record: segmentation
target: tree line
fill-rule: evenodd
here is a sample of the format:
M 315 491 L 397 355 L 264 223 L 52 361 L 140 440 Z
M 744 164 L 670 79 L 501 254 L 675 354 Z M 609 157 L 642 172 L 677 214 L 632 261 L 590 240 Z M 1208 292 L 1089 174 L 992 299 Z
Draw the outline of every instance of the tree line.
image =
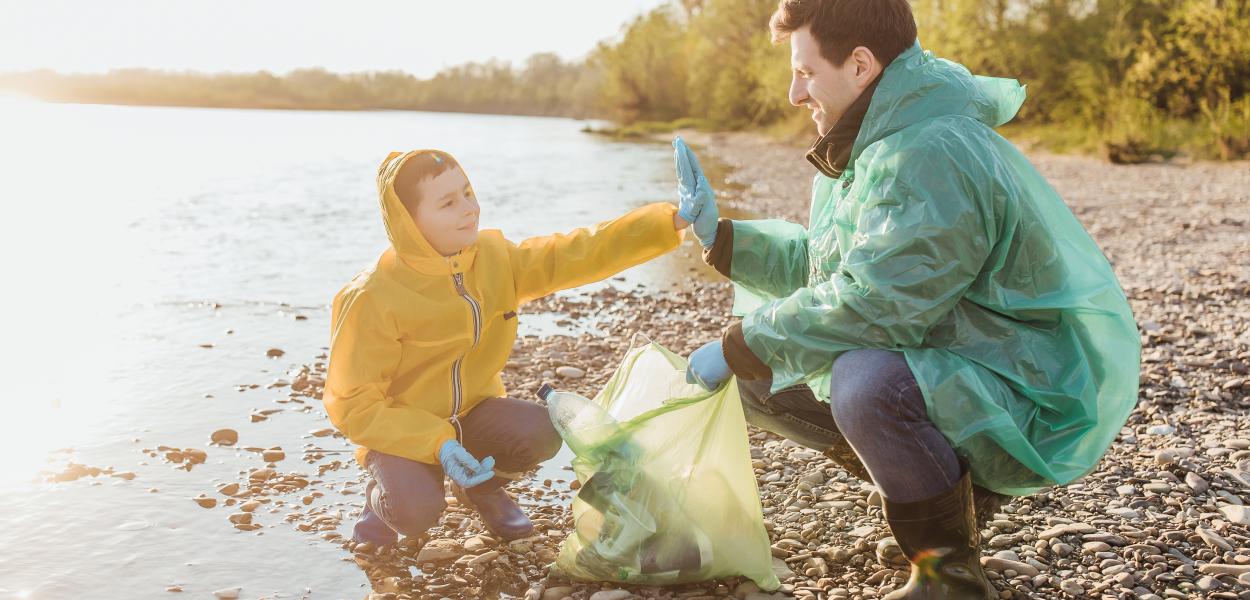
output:
M 1016 78 L 1027 85 L 1029 97 L 1009 133 L 1035 138 L 1057 149 L 1102 150 L 1111 160 L 1129 162 L 1182 151 L 1203 158 L 1232 159 L 1250 156 L 1250 0 L 912 0 L 922 46 L 936 54 L 965 64 L 973 73 Z M 600 47 L 590 59 L 602 75 L 597 105 L 620 121 L 664 120 L 686 115 L 709 119 L 718 127 L 764 127 L 785 132 L 811 129 L 807 113 L 788 106 L 789 59 L 787 49 L 770 45 L 766 23 L 776 0 L 684 0 L 659 8 L 627 25 L 621 41 Z
M 603 41 L 583 60 L 569 62 L 549 53 L 536 54 L 520 64 L 494 61 L 455 66 L 424 80 L 402 72 L 336 74 L 319 69 L 298 70 L 284 75 L 179 73 L 129 69 L 101 75 L 65 75 L 44 71 L 0 74 L 0 88 L 16 89 L 53 101 L 190 106 L 307 109 L 395 109 L 608 118 L 626 126 L 679 122 L 726 129 L 761 128 L 784 135 L 810 131 L 809 115 L 788 105 L 786 94 L 790 74 L 788 48 L 772 46 L 766 24 L 777 0 L 673 0 L 627 23 L 616 38 Z M 1129 161 L 1183 151 L 1203 158 L 1250 158 L 1250 0 L 912 0 L 924 48 L 965 64 L 975 73 L 1018 78 L 1028 86 L 1029 98 L 1012 128 L 1017 135 L 1035 137 L 1058 150 L 1100 148 L 1113 160 Z
M 568 62 L 551 53 L 531 55 L 520 67 L 500 61 L 464 64 L 446 69 L 425 80 L 401 71 L 336 74 L 319 68 L 301 69 L 280 76 L 267 72 L 235 74 L 214 74 L 133 69 L 114 70 L 104 74 L 61 74 L 46 70 L 0 74 L 0 88 L 18 91 L 51 101 L 117 104 L 239 108 L 339 110 L 389 109 L 537 115 L 577 116 L 590 114 L 593 88 L 592 73 L 579 62 Z

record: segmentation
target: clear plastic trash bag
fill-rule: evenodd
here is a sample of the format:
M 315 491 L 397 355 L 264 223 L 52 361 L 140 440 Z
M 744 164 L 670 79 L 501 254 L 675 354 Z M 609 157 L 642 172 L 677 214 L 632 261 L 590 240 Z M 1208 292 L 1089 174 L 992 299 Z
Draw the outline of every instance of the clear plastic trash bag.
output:
M 648 340 L 633 347 L 602 391 L 592 400 L 573 393 L 543 389 L 553 423 L 575 455 L 572 467 L 582 485 L 572 505 L 575 530 L 564 542 L 554 567 L 556 572 L 574 579 L 653 585 L 679 584 L 740 575 L 750 578 L 763 589 L 775 590 L 780 584 L 772 569 L 772 558 L 750 456 L 745 421 L 735 381 L 712 393 L 684 381 L 685 360 Z

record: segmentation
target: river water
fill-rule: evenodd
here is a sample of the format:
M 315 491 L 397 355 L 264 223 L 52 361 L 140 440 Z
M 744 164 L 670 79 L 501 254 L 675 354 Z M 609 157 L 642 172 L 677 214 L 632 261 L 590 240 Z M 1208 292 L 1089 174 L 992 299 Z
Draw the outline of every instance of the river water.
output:
M 248 413 L 288 394 L 265 385 L 321 354 L 328 342 L 328 305 L 335 291 L 387 247 L 373 183 L 377 165 L 389 151 L 435 146 L 458 156 L 482 201 L 482 228 L 501 228 L 511 239 L 562 231 L 610 218 L 642 203 L 675 200 L 671 149 L 663 143 L 618 143 L 580 131 L 586 123 L 564 119 L 399 112 L 269 111 L 66 105 L 0 99 L 0 194 L 3 204 L 0 244 L 4 276 L 1 413 L 8 425 L 0 438 L 0 599 L 171 598 L 168 586 L 178 586 L 190 597 L 209 597 L 212 590 L 241 586 L 245 598 L 360 598 L 366 593 L 364 576 L 338 545 L 279 525 L 248 534 L 232 529 L 221 510 L 203 510 L 189 499 L 264 463 L 253 452 L 208 446 L 210 432 L 227 427 L 241 431 L 240 446 L 299 448 L 310 431 L 329 426 L 318 404 L 309 412 L 286 411 L 252 424 Z M 689 240 L 680 251 L 628 272 L 616 286 L 672 287 L 690 275 L 697 252 Z M 188 472 L 142 453 L 159 445 L 207 449 L 208 461 Z M 48 478 L 70 462 L 134 474 L 133 479 L 103 475 L 53 484 Z M 523 321 L 522 334 L 559 334 L 554 318 Z M 558 471 L 568 452 L 544 468 Z M 323 447 L 348 447 L 338 440 L 319 441 Z M 306 466 L 289 457 L 284 471 Z M 286 351 L 280 358 L 266 356 L 271 347 Z

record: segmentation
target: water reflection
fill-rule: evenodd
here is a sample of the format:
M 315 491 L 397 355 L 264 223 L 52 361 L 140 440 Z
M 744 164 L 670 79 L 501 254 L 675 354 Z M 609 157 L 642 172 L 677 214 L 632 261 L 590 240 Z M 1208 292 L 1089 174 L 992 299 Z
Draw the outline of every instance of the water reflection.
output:
M 445 147 L 464 163 L 484 204 L 483 227 L 499 227 L 515 239 L 590 224 L 647 202 L 673 199 L 671 152 L 664 144 L 618 144 L 580 133 L 581 124 L 570 120 L 388 112 L 356 113 L 218 110 L 44 104 L 10 99 L 0 101 L 0 192 L 6 217 L 0 221 L 0 252 L 8 285 L 3 297 L 5 390 L 0 406 L 9 425 L 0 443 L 0 563 L 0 597 L 85 598 L 150 597 L 174 587 L 201 596 L 218 589 L 244 586 L 243 596 L 361 596 L 364 576 L 337 545 L 304 534 L 267 515 L 266 527 L 248 535 L 232 528 L 220 509 L 203 510 L 189 500 L 262 464 L 255 452 L 208 446 L 208 435 L 222 426 L 238 429 L 242 446 L 282 446 L 294 456 L 312 430 L 327 427 L 318 405 L 309 411 L 287 410 L 255 424 L 248 418 L 254 409 L 274 407 L 283 392 L 266 386 L 322 353 L 328 340 L 328 302 L 340 285 L 375 258 L 387 242 L 378 216 L 373 179 L 377 162 L 394 148 Z M 629 272 L 622 285 L 681 285 L 698 253 L 689 243 L 681 252 Z M 206 450 L 208 461 L 188 473 L 141 452 L 162 445 Z M 46 480 L 70 463 L 134 474 L 133 480 L 104 474 L 56 484 Z M 320 498 L 310 506 L 347 514 L 359 504 L 359 496 Z M 556 316 L 529 319 L 527 332 L 549 334 L 564 329 Z M 332 488 L 348 479 L 351 468 L 324 475 Z M 316 473 L 292 456 L 282 468 Z M 323 448 L 348 449 L 340 440 L 316 440 Z M 276 359 L 265 354 L 271 347 L 286 351 Z

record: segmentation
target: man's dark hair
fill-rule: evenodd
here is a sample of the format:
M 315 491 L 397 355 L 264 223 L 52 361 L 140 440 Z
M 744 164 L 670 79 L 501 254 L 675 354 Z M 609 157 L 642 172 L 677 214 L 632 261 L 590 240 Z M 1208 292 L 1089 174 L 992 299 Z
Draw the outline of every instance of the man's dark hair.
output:
M 917 27 L 908 0 L 780 0 L 778 7 L 769 21 L 773 44 L 782 44 L 796 30 L 809 25 L 813 38 L 819 43 L 821 55 L 834 65 L 843 65 L 855 47 L 863 46 L 869 49 L 883 66 L 887 66 L 899 55 L 913 45 L 917 36 Z
M 417 190 L 417 186 L 420 182 L 438 175 L 453 168 L 458 168 L 459 164 L 450 154 L 437 150 L 429 150 L 410 157 L 404 162 L 396 176 L 394 188 L 401 201 L 407 205 L 416 206 L 420 199 Z

